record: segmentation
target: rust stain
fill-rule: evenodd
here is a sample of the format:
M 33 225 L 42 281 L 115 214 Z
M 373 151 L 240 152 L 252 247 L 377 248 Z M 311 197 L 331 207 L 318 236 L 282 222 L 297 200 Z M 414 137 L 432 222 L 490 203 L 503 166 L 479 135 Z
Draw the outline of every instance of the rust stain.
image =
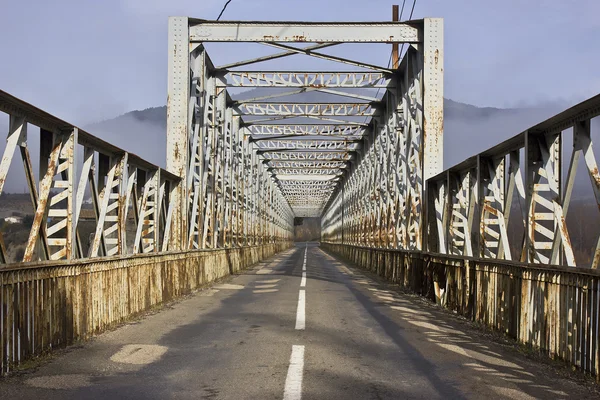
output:
M 48 164 L 46 176 L 44 178 L 40 183 L 40 187 L 38 204 L 29 238 L 24 255 L 23 262 L 29 262 L 33 260 L 33 254 L 38 238 L 46 211 L 49 194 L 52 184 L 58 158 L 59 147 L 54 149 Z
M 139 312 L 189 293 L 193 289 L 231 273 L 226 266 L 230 259 L 236 260 L 236 272 L 292 246 L 289 242 L 265 244 L 243 249 L 231 249 L 214 251 L 207 257 L 205 252 L 182 252 L 144 257 L 132 263 L 112 260 L 97 260 L 92 268 L 84 262 L 55 262 L 38 265 L 15 273 L 16 269 L 9 267 L 0 271 L 0 293 L 7 293 L 4 304 L 10 312 L 0 315 L 2 326 L 7 327 L 6 332 L 12 332 L 30 325 L 15 316 L 30 315 L 35 318 L 36 329 L 31 331 L 31 338 L 41 345 L 32 348 L 28 346 L 7 346 L 3 355 L 18 364 L 42 354 L 55 347 L 60 347 L 88 339 L 94 334 L 110 329 L 117 322 L 123 322 Z M 94 304 L 112 304 L 121 304 L 116 308 L 102 307 L 91 312 Z M 1 364 L 0 376 L 8 372 L 10 364 Z M 22 301 L 38 295 L 49 301 Z M 50 333 L 47 328 L 52 321 L 55 329 Z M 20 288 L 22 294 L 17 297 L 16 287 Z M 132 295 L 123 297 L 124 292 Z
M 486 201 L 485 205 L 484 203 L 484 210 L 497 217 L 499 216 L 498 210 L 494 208 L 490 205 L 489 206 L 489 202 Z
M 600 263 L 600 249 L 597 249 L 594 254 L 593 258 L 592 267 L 593 269 L 597 269 Z
M 590 173 L 592 176 L 596 186 L 599 188 L 600 188 L 600 173 L 597 166 L 590 171 Z
M 169 119 L 170 113 L 170 94 L 167 94 L 167 120 Z

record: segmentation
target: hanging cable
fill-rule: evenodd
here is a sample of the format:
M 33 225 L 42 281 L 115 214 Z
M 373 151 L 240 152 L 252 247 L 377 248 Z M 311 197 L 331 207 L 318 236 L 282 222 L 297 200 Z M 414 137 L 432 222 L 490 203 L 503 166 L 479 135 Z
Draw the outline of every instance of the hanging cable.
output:
M 228 5 L 232 0 L 228 0 L 224 5 L 223 8 L 220 13 L 216 20 L 217 21 L 219 21 L 224 12 Z M 414 4 L 413 7 L 414 9 Z M 411 14 L 412 16 L 412 13 Z
M 417 0 L 414 0 L 413 3 L 409 18 L 408 20 L 410 21 L 412 18 L 416 3 Z M 401 49 L 398 55 L 400 58 L 402 55 L 403 50 L 404 46 L 404 43 L 402 43 Z
M 403 0 L 403 2 L 399 17 L 399 21 L 403 20 L 402 19 L 403 12 L 405 5 L 406 0 Z
M 413 4 L 409 18 L 410 21 L 412 18 L 416 3 L 417 0 L 414 0 L 413 3 Z
M 403 0 L 403 2 L 399 17 L 399 21 L 402 21 L 402 16 L 406 1 L 407 0 Z M 389 69 L 391 65 L 393 53 L 392 52 L 388 61 L 387 68 Z M 376 94 L 375 93 L 375 98 L 377 98 L 381 89 L 382 88 L 378 88 Z M 364 123 L 366 123 L 368 119 L 368 115 L 365 119 Z M 414 2 L 413 4 L 413 11 L 414 9 Z M 400 53 L 397 55 L 399 56 L 402 54 Z M 411 12 L 411 17 L 412 15 L 412 10 Z

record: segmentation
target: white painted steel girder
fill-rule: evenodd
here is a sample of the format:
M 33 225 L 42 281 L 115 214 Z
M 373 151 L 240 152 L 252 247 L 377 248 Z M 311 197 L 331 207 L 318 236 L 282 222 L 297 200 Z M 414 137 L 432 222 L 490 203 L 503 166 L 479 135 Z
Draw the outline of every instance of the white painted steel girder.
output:
M 316 207 L 314 206 L 322 207 L 327 200 L 329 196 L 319 196 L 315 194 L 311 197 L 307 197 L 305 192 L 301 194 L 290 194 L 286 196 L 289 200 L 291 207 L 303 207 L 301 206 L 309 207 Z
M 190 42 L 310 42 L 327 43 L 325 42 L 346 43 L 416 43 L 420 41 L 419 28 L 402 22 L 383 22 L 372 23 L 368 22 L 352 23 L 288 22 L 258 22 L 236 21 L 208 21 L 190 20 L 189 35 Z
M 259 150 L 284 150 L 288 149 L 291 150 L 295 149 L 300 150 L 335 150 L 354 151 L 360 149 L 360 144 L 349 141 L 319 140 L 293 140 L 289 139 L 287 140 L 266 140 L 256 141 L 255 144 Z
M 279 180 L 280 187 L 284 190 L 296 189 L 301 190 L 313 188 L 330 188 L 335 186 L 337 182 L 333 182 L 330 180 L 319 180 L 313 177 L 313 178 L 306 180 L 293 179 L 287 180 Z
M 339 168 L 325 169 L 305 169 L 282 168 L 280 169 L 276 169 L 276 174 L 280 180 L 282 176 L 291 175 L 327 175 L 325 176 L 334 175 L 339 175 L 343 174 L 343 170 Z
M 392 75 L 381 72 L 322 72 L 300 71 L 295 72 L 281 71 L 227 71 L 225 77 L 227 87 L 289 87 L 312 88 L 385 88 L 392 87 Z
M 317 135 L 326 136 L 330 135 L 351 136 L 361 136 L 366 133 L 366 128 L 355 125 L 333 124 L 314 124 L 310 125 L 294 124 L 287 125 L 277 124 L 251 124 L 244 128 L 252 135 Z
M 293 180 L 294 181 L 330 181 L 337 178 L 336 174 L 331 174 L 327 175 L 323 174 L 319 175 L 311 174 L 286 174 L 278 171 L 277 178 L 280 182 Z
M 399 88 L 386 91 L 382 101 L 386 106 L 381 108 L 382 114 L 373 123 L 372 133 L 365 138 L 365 145 L 350 168 L 349 172 L 329 200 L 322 217 L 322 241 L 378 248 L 403 249 L 417 251 L 422 250 L 424 233 L 423 178 L 441 169 L 437 157 L 441 158 L 441 117 L 444 111 L 441 107 L 442 96 L 441 77 L 442 55 L 440 31 L 436 31 L 423 47 L 409 47 L 397 73 Z M 439 57 L 431 62 L 427 57 L 437 51 Z M 435 164 L 428 161 L 436 158 Z M 423 37 L 429 37 L 426 31 Z M 429 107 L 423 107 L 428 101 Z
M 320 169 L 345 168 L 347 167 L 347 163 L 343 161 L 319 161 L 315 160 L 305 161 L 293 161 L 287 160 L 283 161 L 277 160 L 272 160 L 267 163 L 268 167 L 275 168 L 303 168 Z
M 353 159 L 352 154 L 328 151 L 329 152 L 304 152 L 300 151 L 296 152 L 292 151 L 282 151 L 268 152 L 261 153 L 263 157 L 268 160 L 274 160 L 291 161 L 295 160 L 300 161 L 308 160 L 327 161 L 349 161 Z
M 312 116 L 318 117 L 341 116 L 379 116 L 378 110 L 369 103 L 268 103 L 243 103 L 236 107 L 240 115 L 245 116 L 295 116 L 299 117 Z

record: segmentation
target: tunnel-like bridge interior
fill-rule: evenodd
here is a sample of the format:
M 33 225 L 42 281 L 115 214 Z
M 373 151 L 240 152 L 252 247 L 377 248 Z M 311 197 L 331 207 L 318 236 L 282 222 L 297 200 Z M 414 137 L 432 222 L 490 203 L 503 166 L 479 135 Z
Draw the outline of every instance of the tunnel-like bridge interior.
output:
M 391 205 L 393 231 L 380 237 L 385 243 L 400 240 L 412 249 L 421 249 L 423 181 L 442 169 L 443 71 L 443 28 L 441 19 L 380 23 L 213 22 L 173 17 L 170 21 L 170 54 L 167 157 L 169 170 L 183 177 L 188 187 L 180 188 L 181 210 L 190 218 L 176 218 L 183 223 L 175 234 L 181 235 L 187 244 L 197 248 L 225 247 L 248 235 L 246 224 L 239 220 L 241 210 L 246 209 L 248 193 L 259 191 L 259 205 L 250 200 L 252 213 L 265 202 L 273 206 L 278 234 L 289 235 L 293 217 L 323 217 L 323 234 L 330 235 L 338 230 L 344 217 L 338 208 L 343 195 L 356 196 L 364 192 L 366 202 L 379 202 Z M 224 65 L 215 65 L 208 52 L 208 46 L 241 43 L 246 46 L 220 49 L 220 54 L 243 55 L 247 58 L 231 57 Z M 269 65 L 285 65 L 284 60 L 299 55 L 291 66 L 303 65 L 302 69 L 272 70 Z M 275 47 L 279 52 L 263 55 L 259 50 Z M 247 49 L 256 49 L 259 55 L 249 59 Z M 365 209 L 364 228 L 370 223 Z M 390 43 L 394 49 L 388 60 Z
M 600 96 L 593 97 L 453 167 L 443 170 L 444 72 L 443 21 L 437 18 L 407 21 L 353 23 L 210 21 L 181 17 L 169 18 L 166 170 L 4 92 L 0 92 L 0 110 L 9 117 L 8 139 L 0 165 L 0 195 L 10 170 L 21 167 L 34 211 L 21 254 L 11 250 L 14 238 L 0 235 L 0 372 L 5 373 L 47 351 L 91 337 L 154 307 L 177 299 L 261 262 L 256 270 L 205 292 L 191 303 L 203 318 L 230 329 L 224 336 L 230 346 L 252 317 L 280 330 L 270 339 L 287 344 L 293 334 L 285 329 L 289 309 L 297 313 L 295 329 L 302 331 L 313 314 L 323 351 L 319 362 L 328 363 L 326 336 L 341 337 L 383 357 L 393 369 L 406 362 L 430 394 L 460 394 L 453 380 L 463 373 L 448 368 L 441 379 L 427 357 L 445 350 L 450 361 L 479 374 L 508 374 L 533 393 L 552 394 L 551 383 L 541 388 L 526 380 L 531 372 L 484 347 L 471 345 L 471 338 L 435 312 L 420 314 L 419 307 L 373 277 L 357 273 L 356 265 L 446 308 L 595 376 L 600 369 L 600 237 L 576 252 L 567 218 L 575 203 L 578 168 L 590 180 L 594 202 L 600 206 L 600 179 L 592 138 L 600 107 Z M 144 347 L 123 349 L 115 359 L 126 359 L 139 350 L 157 355 L 151 364 L 175 348 L 186 354 L 188 344 L 196 351 L 215 345 L 204 335 L 200 346 L 193 332 L 213 329 L 193 320 L 185 323 L 170 315 L 161 324 L 183 324 L 182 330 L 158 328 L 163 336 Z M 321 218 L 321 242 L 293 246 L 295 219 Z M 374 342 L 393 348 L 392 356 L 345 328 L 348 318 L 367 331 L 374 327 Z M 305 348 L 294 344 L 290 366 L 292 399 L 298 393 L 297 378 Z M 186 375 L 167 359 L 158 364 L 179 377 Z M 408 328 L 425 330 L 426 344 L 418 343 L 423 336 L 397 333 Z M 239 352 L 249 364 L 263 355 Z M 39 128 L 37 155 L 32 157 L 32 144 Z M 343 365 L 343 349 L 330 356 Z M 388 375 L 391 394 L 399 380 Z M 256 348 L 269 349 L 269 343 L 257 341 Z M 294 278 L 301 278 L 299 296 Z M 237 295 L 223 294 L 228 290 L 241 290 Z M 143 373 L 157 374 L 151 367 Z

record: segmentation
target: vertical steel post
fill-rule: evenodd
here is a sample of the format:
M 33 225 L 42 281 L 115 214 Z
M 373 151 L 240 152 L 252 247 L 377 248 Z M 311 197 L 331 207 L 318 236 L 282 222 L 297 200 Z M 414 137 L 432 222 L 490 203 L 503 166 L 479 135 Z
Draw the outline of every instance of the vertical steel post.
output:
M 397 43 L 393 43 L 392 46 L 392 67 L 393 69 L 397 69 L 399 64 L 399 44 Z M 399 6 L 397 5 L 392 5 L 392 21 L 396 22 L 399 21 Z
M 443 96 L 444 80 L 443 18 L 424 18 L 423 66 L 423 134 L 422 138 L 423 144 L 423 177 L 424 181 L 440 173 L 443 169 Z M 427 234 L 425 224 L 421 224 L 421 239 Z M 417 246 L 422 250 L 422 243 Z M 421 211 L 425 215 L 426 209 Z M 427 194 L 423 193 L 423 199 Z
M 171 235 L 170 239 L 171 243 L 170 249 L 175 250 L 182 249 L 186 241 L 184 236 L 187 231 L 187 195 L 186 191 L 188 155 L 188 110 L 189 88 L 189 30 L 187 17 L 169 17 L 168 46 L 168 86 L 167 109 L 167 170 L 177 176 L 182 178 L 170 201 L 175 204 L 171 221 L 173 225 L 170 231 Z

